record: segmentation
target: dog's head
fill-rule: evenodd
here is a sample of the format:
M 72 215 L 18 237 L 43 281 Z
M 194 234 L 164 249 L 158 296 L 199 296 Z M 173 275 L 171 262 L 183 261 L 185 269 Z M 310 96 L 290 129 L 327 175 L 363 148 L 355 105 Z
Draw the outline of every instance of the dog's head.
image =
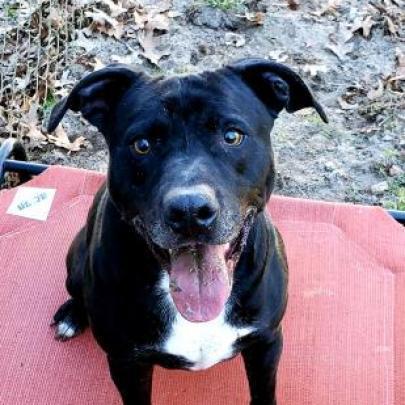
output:
M 232 282 L 232 274 L 241 253 L 255 214 L 263 210 L 273 188 L 275 174 L 270 135 L 274 121 L 282 109 L 293 112 L 306 107 L 314 107 L 326 123 L 325 114 L 301 78 L 286 66 L 262 59 L 246 59 L 212 72 L 165 79 L 153 79 L 124 65 L 112 65 L 87 76 L 75 86 L 69 96 L 54 106 L 47 129 L 53 132 L 67 110 L 80 111 L 85 118 L 102 132 L 108 144 L 110 154 L 108 189 L 112 200 L 124 218 L 132 222 L 144 236 L 169 273 L 171 294 L 177 307 L 184 317 L 192 321 L 204 321 L 215 318 L 221 311 L 230 293 Z

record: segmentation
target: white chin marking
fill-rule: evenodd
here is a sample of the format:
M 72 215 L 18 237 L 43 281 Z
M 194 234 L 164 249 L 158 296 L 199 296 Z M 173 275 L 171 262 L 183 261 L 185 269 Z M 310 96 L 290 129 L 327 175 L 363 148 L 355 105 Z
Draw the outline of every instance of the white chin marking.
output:
M 226 306 L 217 318 L 206 322 L 191 322 L 182 317 L 176 308 L 169 292 L 169 276 L 165 271 L 160 284 L 161 289 L 167 294 L 167 299 L 175 312 L 176 316 L 171 328 L 169 335 L 162 345 L 163 351 L 170 354 L 183 357 L 193 364 L 189 369 L 194 371 L 206 369 L 218 363 L 231 357 L 235 354 L 234 348 L 234 344 L 238 338 L 248 335 L 254 331 L 254 327 L 248 327 L 236 328 L 225 321 Z

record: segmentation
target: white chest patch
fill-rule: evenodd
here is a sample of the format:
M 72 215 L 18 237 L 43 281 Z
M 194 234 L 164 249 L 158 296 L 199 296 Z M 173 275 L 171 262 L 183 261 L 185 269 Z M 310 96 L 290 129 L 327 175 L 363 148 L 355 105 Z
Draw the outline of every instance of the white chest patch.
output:
M 231 357 L 234 353 L 233 346 L 237 339 L 253 332 L 254 328 L 250 327 L 238 328 L 232 326 L 225 322 L 225 309 L 216 319 L 206 322 L 189 322 L 176 310 L 177 314 L 168 338 L 163 343 L 162 348 L 164 352 L 174 355 L 181 356 L 194 364 L 189 370 L 203 370 Z M 168 291 L 168 277 L 164 277 L 161 285 L 168 295 L 168 299 L 175 309 L 174 304 Z

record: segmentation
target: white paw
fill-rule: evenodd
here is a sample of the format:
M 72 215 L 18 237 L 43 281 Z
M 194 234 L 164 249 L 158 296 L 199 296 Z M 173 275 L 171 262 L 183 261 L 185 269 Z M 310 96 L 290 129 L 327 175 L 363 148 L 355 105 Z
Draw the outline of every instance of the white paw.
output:
M 60 321 L 56 326 L 55 339 L 64 341 L 72 338 L 76 335 L 78 334 L 78 329 L 75 325 L 70 323 L 66 321 Z

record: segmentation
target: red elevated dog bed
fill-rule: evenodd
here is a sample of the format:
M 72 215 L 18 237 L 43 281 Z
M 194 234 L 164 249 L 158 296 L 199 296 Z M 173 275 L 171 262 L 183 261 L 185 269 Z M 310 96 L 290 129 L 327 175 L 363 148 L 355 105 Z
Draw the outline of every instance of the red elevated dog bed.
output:
M 278 382 L 278 397 L 280 405 L 405 405 L 405 230 L 380 208 L 315 202 L 273 196 L 269 209 L 284 238 L 290 267 L 289 307 L 284 321 L 285 341 Z M 43 222 L 6 213 L 18 189 L 0 192 L 0 405 L 51 405 L 120 404 L 119 398 L 109 377 L 106 362 L 89 331 L 67 343 L 56 342 L 49 324 L 56 309 L 67 297 L 64 287 L 65 271 L 64 261 L 69 244 L 77 230 L 83 225 L 94 194 L 103 179 L 102 175 L 86 171 L 57 167 L 52 167 L 23 187 L 42 187 L 56 190 L 48 218 Z M 205 371 L 196 373 L 156 370 L 154 382 L 154 404 L 225 405 L 248 404 L 247 384 L 240 357 Z

